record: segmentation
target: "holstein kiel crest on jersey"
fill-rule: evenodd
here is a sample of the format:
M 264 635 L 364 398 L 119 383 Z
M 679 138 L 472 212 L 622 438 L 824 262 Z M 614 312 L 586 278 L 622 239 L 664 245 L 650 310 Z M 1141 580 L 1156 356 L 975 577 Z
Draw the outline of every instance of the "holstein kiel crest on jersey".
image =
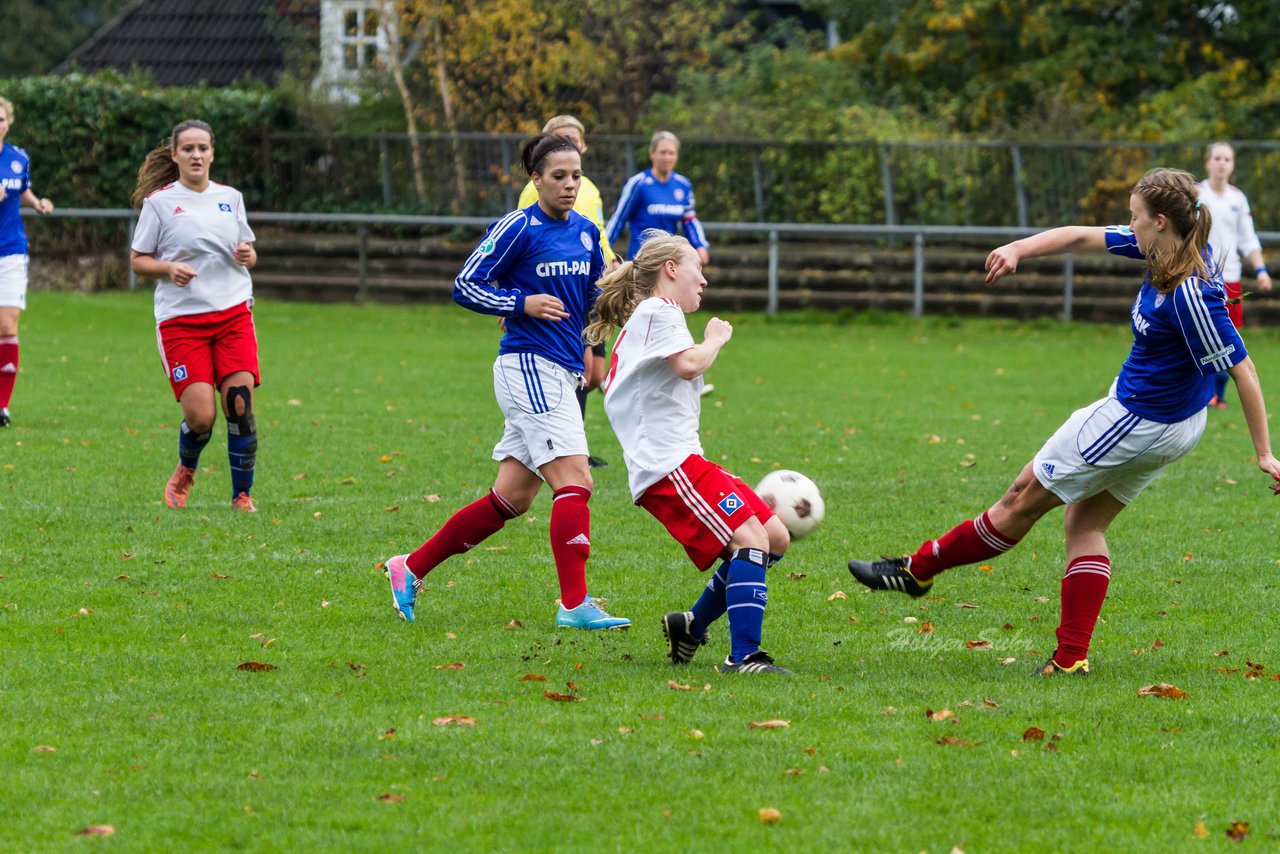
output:
M 742 501 L 735 493 L 730 493 L 719 501 L 717 506 L 729 517 L 744 505 Z

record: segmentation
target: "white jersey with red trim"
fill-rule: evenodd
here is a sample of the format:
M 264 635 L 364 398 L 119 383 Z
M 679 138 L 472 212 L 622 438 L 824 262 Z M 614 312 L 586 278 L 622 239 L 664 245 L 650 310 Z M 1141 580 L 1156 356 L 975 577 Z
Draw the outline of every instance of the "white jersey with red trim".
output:
M 696 346 L 681 309 L 674 300 L 651 296 L 638 305 L 613 344 L 609 370 L 602 386 L 606 414 L 623 450 L 633 500 L 638 500 L 648 488 L 677 468 L 690 454 L 703 454 L 699 434 L 702 376 L 689 381 L 678 377 L 668 358 Z
M 1215 192 L 1207 180 L 1199 183 L 1199 201 L 1211 211 L 1212 220 L 1209 242 L 1212 248 L 1215 263 L 1221 265 L 1221 277 L 1224 282 L 1240 282 L 1242 277 L 1242 258 L 1262 248 L 1256 233 L 1249 203 L 1244 193 L 1235 186 L 1228 184 L 1221 195 Z
M 247 221 L 241 192 L 232 187 L 212 182 L 200 193 L 175 182 L 154 192 L 143 201 L 132 244 L 133 251 L 154 256 L 157 260 L 184 262 L 198 272 L 186 287 L 180 287 L 167 278 L 158 280 L 154 302 L 155 318 L 158 323 L 171 318 L 223 310 L 252 300 L 252 282 L 248 269 L 234 261 L 235 247 L 242 242 L 253 242 L 256 238 Z

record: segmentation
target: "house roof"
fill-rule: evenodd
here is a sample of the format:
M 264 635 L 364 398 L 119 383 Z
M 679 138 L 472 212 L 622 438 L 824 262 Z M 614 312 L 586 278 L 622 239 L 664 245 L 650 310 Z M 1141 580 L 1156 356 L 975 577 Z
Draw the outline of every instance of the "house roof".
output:
M 309 25 L 313 32 L 318 18 L 318 2 L 302 0 L 136 0 L 73 52 L 53 72 L 61 75 L 77 69 L 90 72 L 111 68 L 126 72 L 137 67 L 150 72 L 161 86 L 211 85 L 222 86 L 247 77 L 275 84 L 286 64 L 281 25 L 296 24 Z

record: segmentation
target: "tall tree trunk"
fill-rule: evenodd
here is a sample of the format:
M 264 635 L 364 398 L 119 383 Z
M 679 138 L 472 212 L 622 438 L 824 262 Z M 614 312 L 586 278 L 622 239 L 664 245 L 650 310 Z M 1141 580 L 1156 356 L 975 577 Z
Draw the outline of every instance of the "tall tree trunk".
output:
M 454 163 L 455 189 L 454 214 L 460 213 L 465 208 L 466 190 L 466 171 L 460 142 L 457 136 L 458 130 L 453 108 L 448 71 L 445 57 L 443 35 L 439 17 L 434 15 L 431 20 L 432 37 L 436 63 L 437 81 L 447 128 L 451 136 L 451 144 Z
M 387 61 L 402 102 L 410 144 L 411 162 L 414 186 L 417 201 L 420 205 L 426 198 L 425 178 L 422 160 L 421 144 L 418 136 L 415 112 L 411 93 L 406 83 L 399 37 L 399 23 L 402 19 L 394 3 L 389 0 L 385 0 L 380 4 L 381 24 L 388 48 L 387 53 Z M 391 23 L 394 19 L 398 23 L 393 32 Z

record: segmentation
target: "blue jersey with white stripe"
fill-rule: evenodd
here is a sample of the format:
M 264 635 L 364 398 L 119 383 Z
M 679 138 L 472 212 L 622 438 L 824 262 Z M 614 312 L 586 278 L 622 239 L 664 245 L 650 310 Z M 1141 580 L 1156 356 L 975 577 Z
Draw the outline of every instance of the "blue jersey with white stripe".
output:
M 625 226 L 630 228 L 630 241 L 626 255 L 628 259 L 633 258 L 643 242 L 642 235 L 648 229 L 657 229 L 674 235 L 681 229 L 693 248 L 707 247 L 708 243 L 701 224 L 696 215 L 692 184 L 685 176 L 673 172 L 665 183 L 658 180 L 649 168 L 629 179 L 622 191 L 616 208 L 605 229 L 605 237 L 611 245 L 615 244 Z
M 1225 288 L 1220 280 L 1190 276 L 1169 294 L 1162 294 L 1151 284 L 1148 273 L 1131 311 L 1134 344 L 1118 376 L 1116 397 L 1127 409 L 1144 419 L 1170 424 L 1186 419 L 1205 407 L 1214 393 L 1213 375 L 1243 361 L 1249 355 L 1227 312 Z M 1105 234 L 1107 250 L 1113 254 L 1138 259 L 1146 259 L 1128 226 L 1109 226 Z
M 28 155 L 21 149 L 6 143 L 0 149 L 0 185 L 4 190 L 4 198 L 0 202 L 0 257 L 27 254 L 28 245 L 20 209 L 20 198 L 30 186 L 30 163 Z
M 484 238 L 467 260 L 454 282 L 453 301 L 474 312 L 504 317 L 506 330 L 500 344 L 500 354 L 529 353 L 540 355 L 577 374 L 583 371 L 584 344 L 582 334 L 599 291 L 596 285 L 604 270 L 599 228 L 587 218 L 572 210 L 565 221 L 547 216 L 536 203 L 527 208 L 513 211 L 490 225 Z M 524 312 L 527 296 L 547 293 L 561 300 L 569 317 L 559 321 L 537 319 Z

